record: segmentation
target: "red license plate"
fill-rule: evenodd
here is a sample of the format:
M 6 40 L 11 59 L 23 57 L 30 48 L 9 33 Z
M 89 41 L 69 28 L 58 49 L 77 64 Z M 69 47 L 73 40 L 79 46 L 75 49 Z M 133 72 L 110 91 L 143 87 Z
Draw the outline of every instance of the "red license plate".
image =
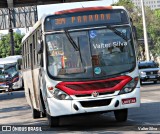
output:
M 122 104 L 127 104 L 136 103 L 136 98 L 129 98 L 125 99 L 122 99 Z

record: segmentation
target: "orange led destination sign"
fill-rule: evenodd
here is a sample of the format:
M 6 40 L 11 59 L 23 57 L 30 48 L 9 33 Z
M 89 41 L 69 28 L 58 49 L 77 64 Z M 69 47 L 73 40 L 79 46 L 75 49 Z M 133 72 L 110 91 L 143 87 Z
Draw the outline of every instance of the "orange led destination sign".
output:
M 88 26 L 102 24 L 124 24 L 128 23 L 128 18 L 125 11 L 118 9 L 120 10 L 106 11 L 108 10 L 100 11 L 92 11 L 86 12 L 76 13 L 65 15 L 58 15 L 54 16 L 54 15 L 47 18 L 45 22 L 45 30 L 48 31 L 56 29 L 60 29 L 73 27 L 82 26 Z
M 61 25 L 66 24 L 66 20 L 67 19 L 68 22 L 69 20 L 71 24 L 76 23 L 76 24 L 79 23 L 84 23 L 96 21 L 103 20 L 107 20 L 105 21 L 110 20 L 110 14 L 95 14 L 93 15 L 89 15 L 77 16 L 73 16 L 69 18 L 71 19 L 64 18 L 59 18 L 55 19 L 55 25 Z

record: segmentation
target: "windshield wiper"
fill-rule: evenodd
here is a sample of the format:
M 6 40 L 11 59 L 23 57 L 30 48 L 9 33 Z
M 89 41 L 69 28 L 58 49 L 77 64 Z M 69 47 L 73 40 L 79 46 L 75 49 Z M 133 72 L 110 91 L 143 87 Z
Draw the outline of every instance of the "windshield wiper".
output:
M 64 30 L 67 37 L 70 42 L 75 50 L 78 51 L 79 51 L 79 49 L 75 42 L 70 35 L 68 31 L 69 30 Z
M 81 63 L 83 64 L 82 56 L 81 53 L 80 49 L 76 44 L 75 42 L 70 35 L 68 31 L 69 30 L 64 30 L 67 37 L 70 42 L 75 50 L 76 51 L 78 51 L 80 56 Z
M 124 39 L 124 40 L 128 42 L 128 38 L 124 35 L 125 34 L 119 31 L 115 28 L 110 26 L 106 26 L 107 28 L 108 29 L 112 31 L 117 35 Z

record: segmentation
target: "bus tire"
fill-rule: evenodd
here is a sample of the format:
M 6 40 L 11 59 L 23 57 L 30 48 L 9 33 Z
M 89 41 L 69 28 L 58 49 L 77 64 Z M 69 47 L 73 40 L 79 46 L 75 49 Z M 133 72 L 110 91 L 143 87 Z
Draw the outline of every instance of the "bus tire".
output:
M 49 127 L 54 127 L 59 126 L 59 117 L 53 117 L 48 114 L 47 115 L 48 123 Z
M 46 112 L 42 112 L 42 117 L 46 117 Z
M 120 110 L 115 110 L 114 113 L 116 121 L 121 122 L 125 122 L 127 120 L 128 114 L 128 109 L 122 109 Z
M 41 89 L 40 91 L 40 103 L 43 109 L 41 113 L 42 113 L 42 117 L 46 117 L 46 110 L 44 102 L 42 95 Z
M 32 109 L 32 115 L 33 119 L 36 119 L 41 117 L 41 112 L 35 109 Z

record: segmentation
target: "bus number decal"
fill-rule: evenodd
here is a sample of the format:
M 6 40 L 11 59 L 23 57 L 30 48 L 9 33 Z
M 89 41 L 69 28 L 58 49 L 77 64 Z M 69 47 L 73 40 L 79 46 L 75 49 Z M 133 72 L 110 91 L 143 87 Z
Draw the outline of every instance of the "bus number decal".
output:
M 55 24 L 58 25 L 66 24 L 66 19 L 64 18 L 57 18 L 59 19 L 55 19 Z

